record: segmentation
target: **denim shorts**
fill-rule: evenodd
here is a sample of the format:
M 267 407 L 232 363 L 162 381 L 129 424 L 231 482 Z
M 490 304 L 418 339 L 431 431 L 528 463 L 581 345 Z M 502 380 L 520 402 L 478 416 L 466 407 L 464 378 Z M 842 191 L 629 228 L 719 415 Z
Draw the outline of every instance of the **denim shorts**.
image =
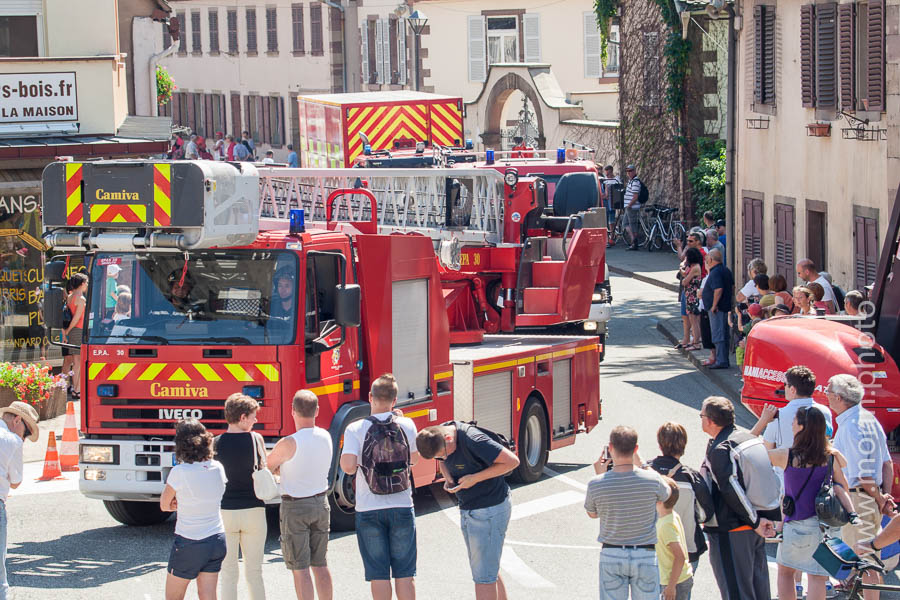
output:
M 490 584 L 497 581 L 504 541 L 511 514 L 511 502 L 508 496 L 502 503 L 490 507 L 468 510 L 460 510 L 461 519 L 460 523 L 466 545 L 474 583 L 479 584 Z
M 783 541 L 778 546 L 776 563 L 812 575 L 828 576 L 828 572 L 813 558 L 813 554 L 823 540 L 823 534 L 819 526 L 818 518 L 814 516 L 803 520 L 785 522 L 783 528 Z
M 389 508 L 356 513 L 356 531 L 358 544 L 363 562 L 366 581 L 396 579 L 414 577 L 416 573 L 417 547 L 414 508 Z
M 222 562 L 226 555 L 226 541 L 224 532 L 199 540 L 195 540 L 176 535 L 170 554 L 167 571 L 179 578 L 191 580 L 196 578 L 202 572 L 218 573 L 221 569 Z
M 628 600 L 630 594 L 631 600 L 658 600 L 660 595 L 659 571 L 656 554 L 653 549 L 645 549 L 603 548 L 600 553 L 599 568 L 600 600 Z

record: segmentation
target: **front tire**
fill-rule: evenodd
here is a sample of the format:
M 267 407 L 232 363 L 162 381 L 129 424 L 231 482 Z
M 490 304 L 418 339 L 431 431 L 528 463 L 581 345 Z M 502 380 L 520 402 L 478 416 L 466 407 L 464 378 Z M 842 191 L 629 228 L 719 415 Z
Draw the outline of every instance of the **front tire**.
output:
M 168 520 L 173 513 L 162 511 L 158 502 L 126 501 L 104 501 L 104 505 L 110 515 L 117 521 L 125 525 L 134 526 L 148 526 L 160 524 Z
M 333 491 L 329 493 L 328 498 L 330 510 L 331 531 L 355 531 L 355 494 L 354 477 L 346 475 L 338 465 Z
M 519 431 L 517 451 L 520 462 L 519 466 L 511 473 L 511 479 L 521 483 L 531 483 L 538 480 L 541 476 L 548 459 L 549 449 L 549 440 L 548 427 L 542 404 L 537 398 L 532 397 L 527 402 L 523 411 Z

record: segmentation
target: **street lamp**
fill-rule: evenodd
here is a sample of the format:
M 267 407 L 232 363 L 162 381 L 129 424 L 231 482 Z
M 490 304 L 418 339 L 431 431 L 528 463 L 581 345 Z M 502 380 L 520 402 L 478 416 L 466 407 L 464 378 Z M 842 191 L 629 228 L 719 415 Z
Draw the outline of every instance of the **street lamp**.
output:
M 426 25 L 428 20 L 426 15 L 421 10 L 416 10 L 406 19 L 414 35 L 414 49 L 415 67 L 414 71 L 415 77 L 415 90 L 419 91 L 420 45 L 420 36 Z

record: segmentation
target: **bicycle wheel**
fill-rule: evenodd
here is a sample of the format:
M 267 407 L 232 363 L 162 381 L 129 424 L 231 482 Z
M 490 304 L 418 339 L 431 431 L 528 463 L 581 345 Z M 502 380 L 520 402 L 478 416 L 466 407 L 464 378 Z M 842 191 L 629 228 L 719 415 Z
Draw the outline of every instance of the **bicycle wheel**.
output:
M 680 239 L 683 245 L 686 232 L 684 225 L 679 221 L 674 221 L 671 226 L 671 236 L 669 240 L 669 245 L 672 251 L 673 252 L 677 253 L 678 251 L 675 241 Z
M 661 249 L 663 242 L 659 224 L 657 223 L 652 226 L 650 233 L 648 237 L 647 246 L 648 251 L 652 252 Z
M 615 220 L 612 232 L 612 238 L 611 240 L 613 245 L 617 245 L 620 240 L 625 240 L 625 217 L 623 213 L 619 212 Z

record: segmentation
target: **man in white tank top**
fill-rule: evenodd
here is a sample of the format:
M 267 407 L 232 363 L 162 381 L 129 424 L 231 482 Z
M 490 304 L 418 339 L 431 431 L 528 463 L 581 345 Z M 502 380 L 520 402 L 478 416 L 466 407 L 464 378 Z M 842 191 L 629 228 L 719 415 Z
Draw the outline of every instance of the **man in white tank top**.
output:
M 327 498 L 328 476 L 333 454 L 332 439 L 327 430 L 314 425 L 319 408 L 317 395 L 308 390 L 300 390 L 293 397 L 292 414 L 297 432 L 278 441 L 267 459 L 268 467 L 274 472 L 280 469 L 282 497 L 280 513 L 281 545 L 286 566 L 292 572 L 296 594 L 299 600 L 312 600 L 317 592 L 319 600 L 331 600 L 333 595 L 332 579 L 326 561 L 326 555 L 330 525 L 330 510 Z

